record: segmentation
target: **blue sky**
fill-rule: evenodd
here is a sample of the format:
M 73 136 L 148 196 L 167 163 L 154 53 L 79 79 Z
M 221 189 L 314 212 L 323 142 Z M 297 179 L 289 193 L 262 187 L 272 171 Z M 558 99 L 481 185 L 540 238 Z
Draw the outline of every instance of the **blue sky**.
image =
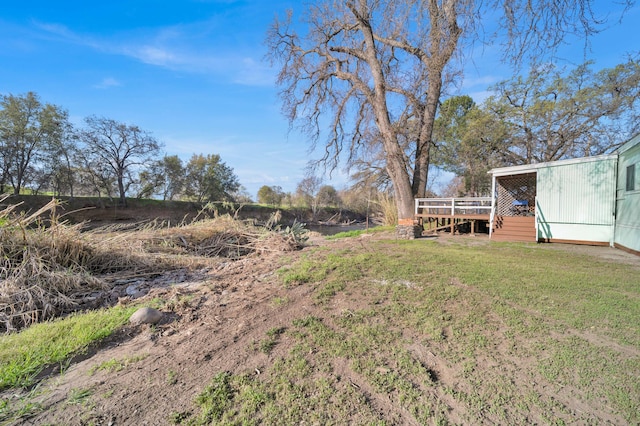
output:
M 293 191 L 305 174 L 305 167 L 309 159 L 319 157 L 309 152 L 309 145 L 301 135 L 288 132 L 288 124 L 281 114 L 275 79 L 276 71 L 264 61 L 266 32 L 274 17 L 291 7 L 299 14 L 303 3 L 289 0 L 113 0 L 105 2 L 20 0 L 3 2 L 0 12 L 0 94 L 20 95 L 33 90 L 44 101 L 67 109 L 74 124 L 80 125 L 84 117 L 95 115 L 137 125 L 150 132 L 163 143 L 167 154 L 181 156 L 186 162 L 192 154 L 218 154 L 235 172 L 253 198 L 261 185 L 279 185 L 286 191 Z M 634 6 L 619 24 L 619 15 L 611 15 L 608 30 L 594 39 L 589 58 L 596 60 L 596 68 L 609 67 L 623 61 L 625 53 L 640 50 L 640 7 Z M 487 95 L 487 86 L 509 77 L 507 69 L 498 65 L 490 47 L 468 69 L 459 93 L 470 94 L 477 102 Z M 582 45 L 568 43 L 563 52 L 577 63 L 582 62 Z M 340 188 L 347 182 L 344 173 L 337 171 L 326 182 Z

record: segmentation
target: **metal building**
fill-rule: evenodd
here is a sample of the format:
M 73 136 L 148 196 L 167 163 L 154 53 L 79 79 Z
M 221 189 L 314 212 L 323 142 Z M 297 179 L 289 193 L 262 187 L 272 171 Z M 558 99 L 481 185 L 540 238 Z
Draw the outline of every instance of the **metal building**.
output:
M 529 241 L 560 242 L 615 246 L 640 254 L 640 154 L 640 134 L 612 154 L 519 166 L 491 169 L 493 198 L 490 222 L 490 235 L 493 240 L 504 241 Z

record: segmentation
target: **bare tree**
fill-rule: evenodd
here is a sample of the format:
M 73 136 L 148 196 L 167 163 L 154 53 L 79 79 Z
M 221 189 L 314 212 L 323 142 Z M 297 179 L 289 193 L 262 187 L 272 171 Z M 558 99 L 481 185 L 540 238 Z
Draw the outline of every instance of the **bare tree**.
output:
M 148 133 L 133 125 L 129 125 L 110 119 L 92 116 L 85 119 L 87 128 L 81 132 L 81 139 L 85 146 L 83 152 L 85 165 L 103 165 L 98 169 L 102 171 L 108 170 L 116 183 L 121 206 L 126 206 L 126 194 L 129 186 L 135 182 L 136 176 L 136 168 L 149 164 L 152 159 L 160 153 L 161 144 Z M 106 180 L 108 176 L 101 176 L 100 180 Z
M 297 196 L 311 209 L 313 220 L 315 220 L 319 209 L 319 201 L 318 192 L 322 184 L 322 179 L 313 175 L 309 175 L 300 181 L 297 186 L 296 191 Z
M 481 38 L 482 16 L 490 14 L 499 22 L 496 34 L 503 42 L 505 57 L 518 66 L 525 59 L 542 58 L 557 47 L 567 34 L 587 36 L 598 30 L 598 22 L 590 8 L 594 0 L 540 0 L 533 8 L 529 0 L 322 0 L 309 5 L 304 20 L 305 35 L 298 34 L 290 11 L 284 21 L 276 20 L 267 36 L 272 61 L 281 65 L 278 81 L 282 88 L 283 109 L 292 124 L 298 123 L 310 134 L 314 145 L 327 136 L 324 164 L 336 168 L 340 156 L 346 152 L 346 162 L 351 165 L 371 136 L 377 132 L 384 154 L 386 171 L 393 184 L 399 219 L 413 218 L 413 198 L 425 195 L 431 154 L 433 128 L 440 97 L 460 70 L 454 59 Z M 328 136 L 322 132 L 327 123 L 320 118 L 330 112 Z M 627 0 L 627 7 L 634 2 Z

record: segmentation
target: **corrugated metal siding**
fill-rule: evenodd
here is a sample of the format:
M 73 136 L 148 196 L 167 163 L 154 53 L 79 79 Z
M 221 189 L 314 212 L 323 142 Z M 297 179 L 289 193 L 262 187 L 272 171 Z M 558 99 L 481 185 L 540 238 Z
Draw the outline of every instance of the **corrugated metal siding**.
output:
M 615 243 L 636 251 L 640 251 L 640 135 L 635 140 L 636 146 L 631 141 L 630 146 L 625 146 L 627 149 L 620 153 L 618 180 L 617 207 L 617 213 L 615 235 Z M 635 191 L 626 191 L 626 175 L 627 167 L 636 163 L 636 174 Z
M 616 176 L 616 159 L 605 159 L 604 160 L 565 165 L 559 165 L 538 169 L 537 178 L 537 206 L 538 222 L 545 223 L 587 224 L 596 225 L 614 225 L 614 205 L 613 194 L 615 194 Z

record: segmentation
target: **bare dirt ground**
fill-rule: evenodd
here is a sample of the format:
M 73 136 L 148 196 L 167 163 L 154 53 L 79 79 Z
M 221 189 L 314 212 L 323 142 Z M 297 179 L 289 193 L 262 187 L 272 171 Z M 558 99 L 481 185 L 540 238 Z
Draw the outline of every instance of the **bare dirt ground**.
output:
M 250 371 L 257 375 L 278 356 L 278 348 L 270 354 L 250 350 L 252 343 L 261 340 L 269 329 L 290 324 L 292 318 L 321 314 L 323 308 L 315 306 L 310 296 L 312 289 L 304 285 L 286 289 L 279 281 L 276 270 L 285 263 L 291 263 L 320 244 L 338 249 L 353 245 L 364 246 L 370 238 L 394 238 L 383 234 L 328 242 L 320 237 L 311 238 L 309 248 L 293 253 L 256 256 L 235 261 L 222 261 L 201 280 L 181 283 L 175 286 L 153 289 L 143 300 L 161 298 L 168 301 L 164 320 L 158 325 L 129 326 L 70 365 L 63 374 L 53 375 L 38 385 L 39 396 L 33 401 L 42 405 L 43 410 L 34 417 L 18 421 L 20 425 L 58 424 L 63 425 L 154 425 L 169 424 L 169 414 L 193 409 L 193 400 L 218 372 L 244 373 Z M 602 256 L 612 261 L 640 265 L 638 257 L 618 250 L 602 247 L 555 245 L 553 250 L 570 250 L 592 256 Z M 437 366 L 437 355 L 418 345 L 413 349 L 427 363 L 435 366 L 440 381 L 452 380 L 455 374 L 444 365 Z M 441 243 L 488 244 L 487 236 L 450 236 L 444 234 L 436 239 Z M 99 366 L 111 360 L 137 359 L 121 371 L 94 370 Z M 403 413 L 387 401 L 379 401 L 379 409 L 390 413 L 386 418 L 402 423 Z M 352 372 L 346 367 L 341 373 L 351 383 L 363 382 Z M 74 402 L 72 396 L 80 390 L 88 390 L 90 397 Z M 443 399 L 452 404 L 450 421 L 457 418 L 455 401 L 443 394 Z M 289 302 L 279 306 L 272 302 L 278 298 L 286 298 Z M 550 388 L 539 392 L 553 392 Z

